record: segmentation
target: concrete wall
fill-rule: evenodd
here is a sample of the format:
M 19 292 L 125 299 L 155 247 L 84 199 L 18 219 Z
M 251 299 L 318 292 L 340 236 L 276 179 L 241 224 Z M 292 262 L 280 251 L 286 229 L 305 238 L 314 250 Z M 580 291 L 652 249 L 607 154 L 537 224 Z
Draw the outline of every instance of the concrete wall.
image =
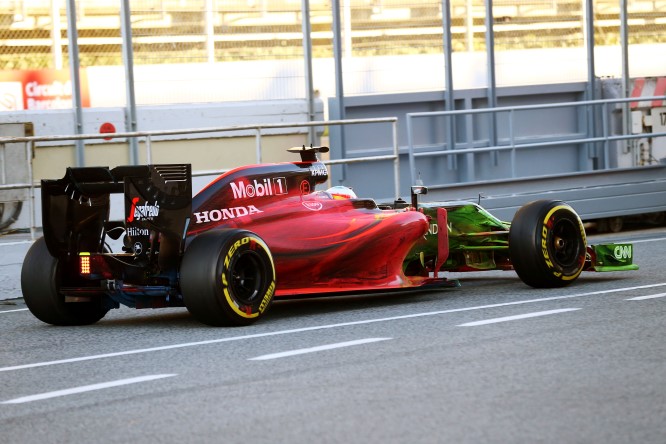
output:
M 302 123 L 308 120 L 306 100 L 281 100 L 161 106 L 146 106 L 138 108 L 138 131 L 151 131 L 196 128 L 214 128 L 244 125 L 257 125 L 273 123 Z M 152 146 L 152 163 L 191 162 L 194 170 L 229 169 L 240 165 L 257 162 L 256 153 L 255 130 L 153 137 Z M 36 136 L 74 135 L 74 113 L 70 110 L 53 110 L 49 111 L 21 111 L 0 113 L 0 123 L 30 123 Z M 40 142 L 35 149 L 33 165 L 35 179 L 62 177 L 65 167 L 76 165 L 76 151 L 73 143 L 53 142 Z M 284 129 L 263 129 L 261 147 L 262 161 L 269 162 L 292 160 L 293 156 L 285 152 L 287 148 L 307 143 L 307 128 L 288 128 Z M 101 165 L 111 167 L 130 163 L 129 145 L 126 140 L 108 140 L 86 140 L 84 153 L 86 166 Z M 118 132 L 127 132 L 124 108 L 95 108 L 84 110 L 84 134 L 99 134 L 101 125 L 111 123 Z M 147 155 L 145 145 L 142 141 L 139 145 L 139 162 L 146 162 Z M 317 100 L 315 120 L 323 120 L 323 103 Z
M 276 123 L 302 123 L 308 120 L 307 106 L 304 100 L 284 100 L 229 103 L 139 107 L 138 118 L 139 131 L 184 129 L 191 128 L 216 128 L 243 125 L 256 125 Z M 156 136 L 152 142 L 152 163 L 191 163 L 194 171 L 206 171 L 228 169 L 257 162 L 255 130 L 243 130 L 239 131 L 169 136 Z M 0 136 L 23 136 L 13 131 L 27 123 L 33 128 L 36 136 L 70 135 L 74 133 L 74 116 L 71 110 L 55 110 L 51 111 L 21 111 L 0 113 Z M 63 177 L 65 168 L 76 165 L 76 149 L 74 145 L 61 142 L 40 142 L 35 148 L 32 164 L 35 183 L 42 179 Z M 308 143 L 308 128 L 293 127 L 281 129 L 262 129 L 261 146 L 261 162 L 296 161 L 294 154 L 287 153 L 286 149 Z M 116 166 L 130 163 L 129 145 L 127 140 L 102 140 L 88 140 L 85 145 L 85 166 Z M 84 134 L 99 134 L 101 125 L 107 122 L 113 124 L 118 132 L 126 132 L 123 108 L 97 108 L 84 110 Z M 31 203 L 26 200 L 18 219 L 10 228 L 17 229 L 30 228 Z M 193 183 L 195 193 L 216 176 L 195 177 Z M 315 120 L 323 120 L 323 103 L 319 99 L 315 103 Z M 146 145 L 142 140 L 139 144 L 139 163 L 147 162 Z M 41 226 L 40 199 L 37 191 L 35 206 L 36 225 Z M 112 205 L 112 218 L 122 214 L 122 205 Z M 21 159 L 20 165 L 3 165 L 3 167 L 25 170 L 25 159 Z M 4 196 L 0 192 L 0 203 Z M 27 200 L 27 192 L 22 195 Z

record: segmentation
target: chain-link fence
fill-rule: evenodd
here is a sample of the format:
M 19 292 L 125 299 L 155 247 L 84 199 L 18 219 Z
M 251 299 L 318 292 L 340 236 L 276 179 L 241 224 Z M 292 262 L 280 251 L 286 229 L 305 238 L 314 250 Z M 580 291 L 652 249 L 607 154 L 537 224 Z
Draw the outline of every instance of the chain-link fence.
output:
M 208 64 L 213 77 L 224 71 L 246 72 L 257 76 L 261 70 L 267 77 L 283 76 L 284 81 L 304 76 L 303 21 L 302 0 L 130 0 L 134 62 L 138 70 L 147 65 L 177 65 Z M 437 56 L 443 53 L 444 29 L 441 0 L 340 0 L 342 55 L 347 61 L 388 56 Z M 67 0 L 0 0 L 0 71 L 68 68 Z M 494 50 L 499 53 L 518 50 L 585 47 L 586 0 L 492 0 Z M 120 0 L 77 0 L 76 5 L 80 66 L 85 67 L 122 66 L 122 36 L 120 22 Z M 450 0 L 450 27 L 453 53 L 483 53 L 486 49 L 486 0 Z M 666 43 L 666 0 L 627 0 L 628 44 L 645 45 Z M 332 0 L 309 0 L 311 27 L 312 57 L 316 60 L 333 58 Z M 620 2 L 616 0 L 594 0 L 593 5 L 594 38 L 596 47 L 617 47 L 620 41 Z M 443 86 L 443 82 L 413 85 L 408 82 L 387 81 L 383 93 Z M 283 91 L 275 90 L 261 98 L 303 97 L 303 88 L 285 87 Z M 219 65 L 247 62 L 281 63 L 278 68 L 266 70 L 264 64 L 222 71 Z M 392 67 L 368 63 L 363 73 L 382 71 L 389 77 L 397 75 Z M 182 93 L 172 98 L 165 94 L 157 103 L 170 103 L 189 99 Z M 315 78 L 321 89 L 332 89 L 328 75 L 320 75 L 320 79 Z M 375 89 L 351 88 L 350 93 L 378 92 Z M 192 101 L 205 100 L 205 94 L 196 94 L 194 84 Z M 355 72 L 355 66 L 349 61 L 347 72 Z M 209 100 L 225 100 L 225 96 L 213 96 Z M 582 60 L 576 59 L 577 64 L 586 64 L 585 54 Z M 224 81 L 243 81 L 235 76 Z

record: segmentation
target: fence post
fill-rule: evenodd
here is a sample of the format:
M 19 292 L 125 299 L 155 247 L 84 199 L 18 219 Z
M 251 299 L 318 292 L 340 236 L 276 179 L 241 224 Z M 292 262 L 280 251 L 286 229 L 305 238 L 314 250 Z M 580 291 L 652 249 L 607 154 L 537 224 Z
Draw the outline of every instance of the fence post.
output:
M 30 140 L 26 143 L 26 149 L 28 172 L 28 177 L 30 189 L 29 188 L 30 196 L 29 194 L 30 206 L 30 231 L 31 241 L 35 239 L 36 218 L 35 211 L 36 213 L 35 202 L 35 190 L 33 173 L 32 162 L 32 155 L 34 148 L 34 141 Z
M 75 116 L 75 134 L 83 134 L 83 117 L 80 82 L 80 69 L 76 9 L 76 4 L 75 0 L 67 0 L 68 36 L 68 46 L 70 73 L 72 85 L 72 99 Z M 76 162 L 79 167 L 85 166 L 84 141 L 81 139 L 75 141 L 76 151 Z
M 262 163 L 262 159 L 261 140 L 261 127 L 257 127 L 256 129 L 255 144 L 255 148 L 257 164 L 258 164 Z
M 51 28 L 52 52 L 54 69 L 58 70 L 62 69 L 63 62 L 62 49 L 61 27 L 60 16 L 60 0 L 51 0 L 50 10 L 52 27 Z
M 303 40 L 303 51 L 305 74 L 305 87 L 308 117 L 308 122 L 314 121 L 315 114 L 314 105 L 314 96 L 312 58 L 312 45 L 309 0 L 302 0 L 302 12 L 301 12 Z M 316 132 L 314 126 L 308 126 L 308 144 L 315 144 Z
M 450 6 L 450 0 L 442 0 L 441 6 L 442 8 L 442 20 L 444 32 L 444 47 L 443 47 L 445 58 L 445 111 L 451 111 L 455 109 L 453 87 L 452 49 L 451 15 Z M 455 121 L 453 116 L 446 117 L 447 145 L 447 150 L 455 150 Z M 455 169 L 454 161 L 457 160 L 452 156 L 447 156 L 447 162 L 449 170 Z
M 509 134 L 511 150 L 511 170 L 512 178 L 516 178 L 516 150 L 515 145 L 514 122 L 514 112 L 513 108 L 509 112 Z
M 620 42 L 622 54 L 622 98 L 626 98 L 629 97 L 629 90 L 630 86 L 629 81 L 629 56 L 628 47 L 629 43 L 628 28 L 627 0 L 620 0 Z M 623 134 L 627 134 L 629 132 L 631 125 L 629 102 L 622 103 L 622 128 Z M 629 141 L 625 141 L 625 151 L 628 151 L 629 147 Z
M 121 5 L 121 23 L 122 45 L 124 68 L 125 66 L 127 107 L 126 106 L 127 118 L 127 128 L 129 132 L 136 132 L 137 126 L 136 103 L 134 85 L 134 64 L 132 44 L 132 33 L 129 0 L 122 0 Z M 138 141 L 135 137 L 129 139 L 130 153 L 130 163 L 134 165 L 138 164 Z
M 486 12 L 485 20 L 486 32 L 487 71 L 488 86 L 487 93 L 487 104 L 488 108 L 496 108 L 497 104 L 495 60 L 494 28 L 493 4 L 492 0 L 485 0 Z M 497 146 L 496 123 L 496 114 L 493 112 L 488 115 L 489 126 L 488 128 L 489 136 L 489 146 Z M 496 151 L 492 151 L 490 155 L 494 165 L 498 165 L 499 160 L 499 156 Z
M 395 158 L 394 161 L 394 172 L 395 184 L 394 182 L 395 190 L 395 197 L 397 200 L 400 196 L 400 178 L 399 155 L 399 150 L 397 132 L 397 120 L 393 120 L 392 125 L 393 149 Z
M 415 178 L 416 174 L 415 169 L 415 161 L 413 141 L 412 121 L 412 117 L 408 112 L 406 115 L 407 138 L 408 142 L 408 156 L 409 162 L 410 182 L 410 186 L 415 185 Z
M 152 164 L 152 143 L 151 136 L 147 135 L 145 140 L 146 148 L 146 156 L 147 164 Z

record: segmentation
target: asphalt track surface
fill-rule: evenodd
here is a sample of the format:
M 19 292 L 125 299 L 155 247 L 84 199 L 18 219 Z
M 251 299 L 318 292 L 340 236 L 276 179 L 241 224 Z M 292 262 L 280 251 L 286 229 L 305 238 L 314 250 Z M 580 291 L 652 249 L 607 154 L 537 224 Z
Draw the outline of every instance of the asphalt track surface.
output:
M 241 328 L 212 328 L 200 324 L 184 309 L 114 310 L 96 325 L 83 327 L 54 327 L 41 323 L 27 311 L 21 299 L 5 300 L 0 307 L 0 437 L 5 443 L 119 443 L 136 442 L 315 443 L 508 443 L 663 443 L 666 435 L 666 299 L 666 229 L 661 228 L 593 238 L 589 242 L 609 239 L 634 241 L 637 272 L 587 273 L 566 289 L 533 290 L 521 283 L 513 272 L 456 274 L 463 284 L 461 288 L 424 293 L 275 302 L 268 316 L 253 326 Z

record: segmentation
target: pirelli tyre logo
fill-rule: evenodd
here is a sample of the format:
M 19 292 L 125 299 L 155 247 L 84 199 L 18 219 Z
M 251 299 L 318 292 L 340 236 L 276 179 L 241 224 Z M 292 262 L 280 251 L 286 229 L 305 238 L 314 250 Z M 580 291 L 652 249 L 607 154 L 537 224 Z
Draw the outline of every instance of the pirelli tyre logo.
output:
M 254 180 L 251 183 L 244 180 L 235 181 L 230 183 L 231 188 L 233 193 L 234 199 L 258 197 L 281 195 L 287 194 L 288 192 L 287 185 L 285 177 L 277 177 L 275 178 L 267 178 L 260 180 Z

